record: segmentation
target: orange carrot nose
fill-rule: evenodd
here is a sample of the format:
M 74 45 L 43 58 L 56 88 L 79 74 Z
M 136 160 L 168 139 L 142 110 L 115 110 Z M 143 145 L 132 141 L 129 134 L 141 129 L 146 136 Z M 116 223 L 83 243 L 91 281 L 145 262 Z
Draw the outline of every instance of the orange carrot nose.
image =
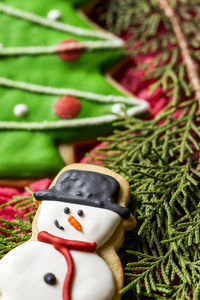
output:
M 69 216 L 68 221 L 76 230 L 81 231 L 82 231 L 82 227 L 80 223 L 77 221 L 75 217 L 71 216 Z

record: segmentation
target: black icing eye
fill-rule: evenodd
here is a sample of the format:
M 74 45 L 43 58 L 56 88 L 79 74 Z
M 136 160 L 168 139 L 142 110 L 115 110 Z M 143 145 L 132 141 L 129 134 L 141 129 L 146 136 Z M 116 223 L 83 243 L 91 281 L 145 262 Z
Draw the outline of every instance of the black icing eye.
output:
M 69 207 L 65 207 L 64 209 L 64 213 L 67 214 L 71 211 L 70 210 Z
M 77 214 L 80 216 L 83 216 L 83 210 L 78 210 Z
M 54 274 L 52 273 L 46 273 L 44 276 L 44 280 L 47 284 L 51 285 L 55 285 L 56 283 L 56 278 Z

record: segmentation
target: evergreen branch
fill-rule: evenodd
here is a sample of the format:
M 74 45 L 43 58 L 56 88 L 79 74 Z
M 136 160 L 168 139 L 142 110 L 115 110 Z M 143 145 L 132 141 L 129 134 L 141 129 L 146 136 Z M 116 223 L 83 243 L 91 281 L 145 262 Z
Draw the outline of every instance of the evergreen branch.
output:
M 8 206 L 13 206 L 13 209 L 17 209 L 22 211 L 27 209 L 32 210 L 25 214 L 25 219 L 22 219 L 19 215 L 15 215 L 15 220 L 8 220 L 0 219 L 0 259 L 8 252 L 17 246 L 27 241 L 31 237 L 32 223 L 33 217 L 36 211 L 33 202 L 33 191 L 26 187 L 25 190 L 29 192 L 32 196 L 14 196 L 12 200 L 1 205 L 0 208 L 3 209 Z
M 199 105 L 199 110 L 200 108 L 200 81 L 196 63 L 194 62 L 190 53 L 189 46 L 182 30 L 179 21 L 173 8 L 170 4 L 169 0 L 158 0 L 158 2 L 160 6 L 163 10 L 165 14 L 170 21 L 172 25 L 174 33 L 175 33 L 179 48 L 180 48 L 183 61 L 186 67 L 187 71 L 187 73 L 191 86 L 195 92 L 195 97 L 197 101 L 198 99 Z M 190 32 L 194 32 L 194 28 L 193 30 Z
M 0 219 L 0 259 L 8 252 L 17 246 L 27 241 L 31 236 L 32 220 L 30 220 L 26 221 L 22 219 L 17 215 L 16 216 L 16 220 L 10 221 L 2 219 Z
M 189 299 L 191 292 L 195 293 L 196 286 L 195 282 L 199 282 L 200 276 L 199 259 L 200 255 L 199 240 L 199 229 L 200 223 L 199 204 L 200 192 L 198 184 L 200 172 L 196 169 L 198 162 L 195 158 L 196 146 L 199 136 L 198 116 L 196 112 L 197 103 L 190 100 L 184 104 L 179 100 L 175 107 L 172 103 L 152 121 L 140 120 L 127 117 L 115 123 L 116 129 L 120 126 L 120 130 L 116 130 L 112 136 L 104 139 L 106 147 L 95 152 L 103 157 L 95 157 L 108 167 L 119 173 L 129 181 L 131 188 L 131 204 L 132 213 L 136 215 L 139 225 L 137 232 L 132 235 L 132 243 L 126 240 L 123 249 L 130 249 L 130 246 L 138 250 L 128 250 L 129 257 L 125 270 L 127 285 L 121 291 L 127 297 L 129 291 L 136 291 L 137 297 L 147 297 L 154 300 L 160 292 L 162 298 L 169 299 Z M 174 112 L 179 110 L 181 104 L 182 112 L 178 120 L 174 116 Z M 133 235 L 137 234 L 137 238 Z

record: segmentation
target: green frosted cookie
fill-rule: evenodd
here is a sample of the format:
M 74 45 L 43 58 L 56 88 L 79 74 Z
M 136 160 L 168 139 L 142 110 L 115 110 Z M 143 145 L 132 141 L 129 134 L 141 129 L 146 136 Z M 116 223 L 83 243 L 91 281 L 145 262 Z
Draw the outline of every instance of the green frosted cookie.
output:
M 129 115 L 141 112 L 147 109 L 147 104 L 134 98 L 130 98 L 120 92 L 107 81 L 103 74 L 106 70 L 118 61 L 120 57 L 120 51 L 123 46 L 122 41 L 109 33 L 99 31 L 77 13 L 77 6 L 88 1 L 64 0 L 36 0 L 32 1 L 16 0 L 2 0 L 0 4 L 0 99 L 1 106 L 0 121 L 0 177 L 38 177 L 55 175 L 64 163 L 57 150 L 57 145 L 61 143 L 69 143 L 96 138 L 100 135 L 107 135 L 111 130 L 111 123 L 116 118 L 116 114 L 123 114 L 125 110 Z

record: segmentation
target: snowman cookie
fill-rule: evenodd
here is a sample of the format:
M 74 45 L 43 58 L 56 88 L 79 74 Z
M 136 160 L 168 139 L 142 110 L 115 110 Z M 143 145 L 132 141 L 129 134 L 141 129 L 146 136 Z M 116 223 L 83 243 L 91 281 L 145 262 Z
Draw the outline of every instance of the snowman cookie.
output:
M 89 300 L 115 300 L 120 299 L 119 291 L 123 285 L 123 272 L 120 260 L 116 253 L 123 241 L 124 231 L 135 227 L 136 222 L 126 206 L 129 199 L 129 184 L 124 178 L 112 171 L 105 168 L 84 164 L 73 164 L 62 169 L 53 182 L 49 189 L 39 191 L 34 194 L 35 200 L 38 205 L 38 210 L 33 222 L 33 233 L 31 239 L 8 253 L 0 262 L 0 300 L 7 300 Z

